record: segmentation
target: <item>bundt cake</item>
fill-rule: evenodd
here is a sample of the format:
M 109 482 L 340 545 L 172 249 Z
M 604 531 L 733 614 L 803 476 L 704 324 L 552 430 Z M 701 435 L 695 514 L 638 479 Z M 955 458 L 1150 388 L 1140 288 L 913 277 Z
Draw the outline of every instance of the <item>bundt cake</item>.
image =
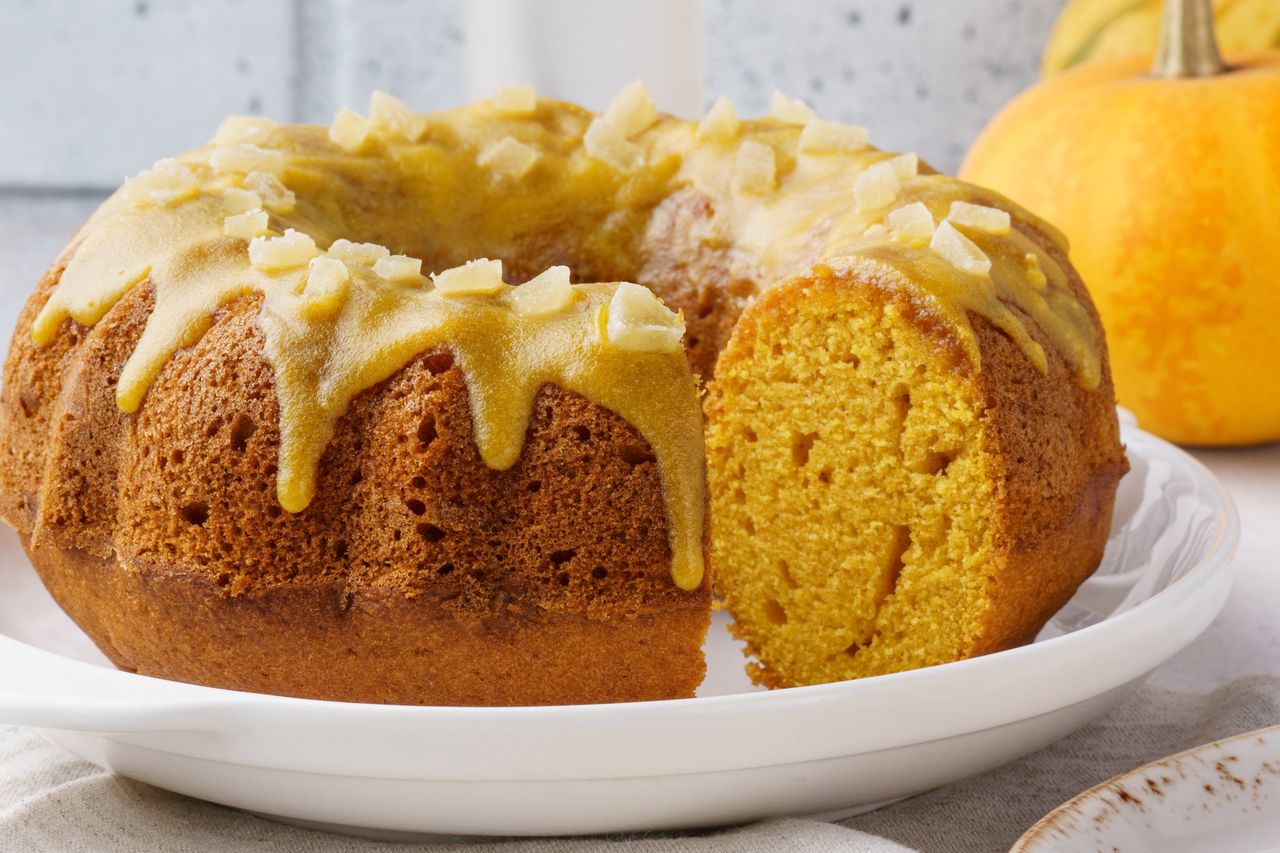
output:
M 533 704 L 638 700 L 692 695 L 704 672 L 700 648 L 709 622 L 711 574 L 753 658 L 752 676 L 771 687 L 813 683 L 939 663 L 1026 642 L 1098 563 L 1123 460 L 1101 327 L 1056 231 L 1000 196 L 934 173 L 915 158 L 870 148 L 865 130 L 820 120 L 804 104 L 776 95 L 769 118 L 742 121 L 722 98 L 699 123 L 659 116 L 643 85 L 631 84 L 601 116 L 518 87 L 464 108 L 424 115 L 379 92 L 365 117 L 343 109 L 328 128 L 229 118 L 211 143 L 130 179 L 85 224 L 27 302 L 10 347 L 0 399 L 0 513 L 16 530 L 51 594 L 118 666 L 147 674 L 237 689 L 357 701 L 445 704 Z M 696 373 L 708 381 L 705 434 Z

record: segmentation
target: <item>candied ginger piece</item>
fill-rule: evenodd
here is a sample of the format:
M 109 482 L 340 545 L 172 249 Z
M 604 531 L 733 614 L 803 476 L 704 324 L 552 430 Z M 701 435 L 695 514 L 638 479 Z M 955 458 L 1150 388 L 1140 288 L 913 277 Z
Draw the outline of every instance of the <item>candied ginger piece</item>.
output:
M 684 325 L 682 317 L 669 309 L 648 288 L 632 283 L 620 283 L 608 304 L 605 332 L 608 345 L 621 350 L 639 352 L 681 352 Z

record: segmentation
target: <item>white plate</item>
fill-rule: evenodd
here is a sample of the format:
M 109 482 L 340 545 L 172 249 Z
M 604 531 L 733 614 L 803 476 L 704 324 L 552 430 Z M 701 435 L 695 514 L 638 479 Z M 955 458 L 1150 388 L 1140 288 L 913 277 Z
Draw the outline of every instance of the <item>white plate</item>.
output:
M 1095 849 L 1128 853 L 1221 853 L 1225 851 L 1280 852 L 1280 725 L 1223 739 L 1143 766 L 1097 786 L 1067 802 L 1032 827 L 1014 846 L 1010 853 L 1092 853 Z
M 0 539 L 0 721 L 38 727 L 53 742 L 96 764 L 163 788 L 285 819 L 371 834 L 406 833 L 523 835 L 599 833 L 703 827 L 787 814 L 846 815 L 975 774 L 1040 749 L 1108 709 L 1210 624 L 1227 596 L 1239 523 L 1229 497 L 1209 473 L 1181 450 L 1128 426 L 1123 433 L 1133 470 L 1122 482 L 1105 563 L 1032 645 L 968 661 L 863 680 L 767 692 L 751 688 L 742 672 L 742 655 L 718 619 L 707 645 L 709 676 L 696 699 L 629 704 L 527 708 L 407 707 L 324 702 L 220 690 L 117 672 L 57 609 L 36 580 L 11 533 Z

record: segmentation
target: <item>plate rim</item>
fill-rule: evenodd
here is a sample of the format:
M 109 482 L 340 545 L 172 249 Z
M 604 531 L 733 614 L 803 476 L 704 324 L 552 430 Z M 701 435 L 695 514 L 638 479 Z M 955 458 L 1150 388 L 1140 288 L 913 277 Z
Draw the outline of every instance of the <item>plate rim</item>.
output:
M 1149 771 L 1153 768 L 1193 756 L 1200 753 L 1257 737 L 1273 734 L 1280 735 L 1280 723 L 1212 740 L 1165 756 L 1153 759 L 1096 784 L 1063 802 L 1034 823 L 1010 848 L 1009 853 L 1038 853 L 1037 848 L 1030 846 L 1045 841 L 1045 833 L 1054 828 L 1052 824 L 1063 817 L 1069 810 L 1094 797 L 1112 786 Z

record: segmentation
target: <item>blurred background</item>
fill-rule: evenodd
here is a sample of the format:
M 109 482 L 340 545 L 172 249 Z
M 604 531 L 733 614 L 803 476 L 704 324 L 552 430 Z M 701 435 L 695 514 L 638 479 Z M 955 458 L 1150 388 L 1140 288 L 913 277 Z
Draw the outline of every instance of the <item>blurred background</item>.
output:
M 459 0 L 2 0 L 3 50 L 0 54 L 0 184 L 11 189 L 108 189 L 157 159 L 206 141 L 221 118 L 230 113 L 265 114 L 281 121 L 328 122 L 340 105 L 363 110 L 372 89 L 383 88 L 419 109 L 436 109 L 466 102 L 466 2 Z M 869 125 L 881 147 L 917 150 L 941 169 L 954 170 L 965 148 L 994 111 L 1037 77 L 1039 56 L 1062 0 L 810 0 L 783 4 L 772 0 L 706 0 L 703 4 L 704 102 L 727 93 L 744 115 L 762 114 L 774 87 L 809 101 L 825 117 Z M 483 62 L 490 46 L 495 60 L 504 54 L 499 33 L 482 32 L 472 41 Z M 659 108 L 678 112 L 655 85 Z M 587 4 L 614 13 L 621 1 Z M 646 4 L 660 14 L 662 2 Z

